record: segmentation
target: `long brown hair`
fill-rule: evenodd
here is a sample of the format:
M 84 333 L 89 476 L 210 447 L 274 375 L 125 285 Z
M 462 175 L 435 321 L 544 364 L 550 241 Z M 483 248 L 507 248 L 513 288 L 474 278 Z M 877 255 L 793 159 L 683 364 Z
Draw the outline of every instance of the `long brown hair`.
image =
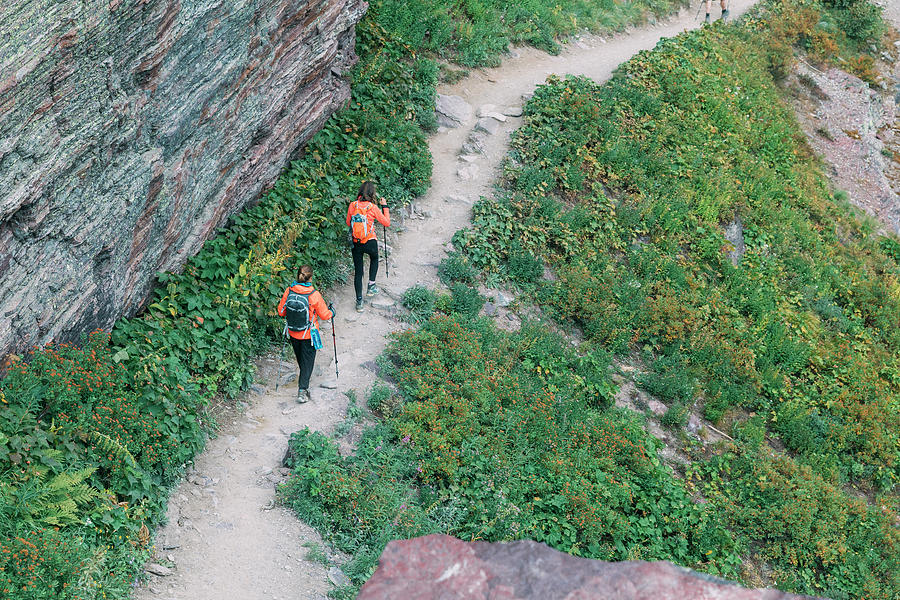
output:
M 297 281 L 301 283 L 305 283 L 310 281 L 313 275 L 313 268 L 309 265 L 303 265 L 298 269 L 297 276 Z
M 358 199 L 360 199 L 371 202 L 375 202 L 376 196 L 376 184 L 372 181 L 364 181 L 361 185 L 359 189 L 358 195 Z

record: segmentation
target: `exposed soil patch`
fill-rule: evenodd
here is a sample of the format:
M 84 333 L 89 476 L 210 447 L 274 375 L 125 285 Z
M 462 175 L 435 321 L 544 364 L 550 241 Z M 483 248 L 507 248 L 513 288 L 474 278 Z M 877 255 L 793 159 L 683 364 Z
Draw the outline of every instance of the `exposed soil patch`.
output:
M 876 90 L 855 76 L 836 68 L 819 69 L 801 60 L 786 84 L 791 92 L 798 119 L 808 138 L 810 145 L 827 165 L 834 187 L 848 193 L 850 201 L 880 222 L 884 231 L 900 234 L 900 110 L 897 105 L 900 94 L 900 63 L 882 63 L 881 68 L 885 90 Z M 893 60 L 896 52 L 884 56 Z

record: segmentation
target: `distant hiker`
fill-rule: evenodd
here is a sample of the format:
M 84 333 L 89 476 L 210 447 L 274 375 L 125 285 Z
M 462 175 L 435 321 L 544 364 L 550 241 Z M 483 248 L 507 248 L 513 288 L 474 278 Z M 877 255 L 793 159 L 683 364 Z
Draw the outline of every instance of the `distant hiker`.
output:
M 311 374 L 313 370 L 317 350 L 322 348 L 322 344 L 318 319 L 329 320 L 334 316 L 333 305 L 326 305 L 320 293 L 314 289 L 311 282 L 313 271 L 311 266 L 305 264 L 298 269 L 296 281 L 286 289 L 277 308 L 278 314 L 286 318 L 286 328 L 300 371 L 298 382 L 297 402 L 304 403 L 310 399 L 308 388 Z
M 376 219 L 385 227 L 390 227 L 390 216 L 386 201 L 382 198 L 377 198 L 380 207 L 376 208 L 376 191 L 375 182 L 367 181 L 361 185 L 356 200 L 350 203 L 347 214 L 346 223 L 349 228 L 352 242 L 352 254 L 355 272 L 354 282 L 356 295 L 356 312 L 363 312 L 362 280 L 363 276 L 363 255 L 369 255 L 369 272 L 366 296 L 371 297 L 375 296 L 379 291 L 376 285 L 375 281 L 378 270 L 378 247 L 374 225 Z
M 722 12 L 721 15 L 721 21 L 726 22 L 729 15 L 729 11 L 727 7 L 727 0 L 720 0 L 720 4 Z M 705 0 L 706 8 L 705 22 L 710 24 L 710 11 L 711 13 L 712 0 Z

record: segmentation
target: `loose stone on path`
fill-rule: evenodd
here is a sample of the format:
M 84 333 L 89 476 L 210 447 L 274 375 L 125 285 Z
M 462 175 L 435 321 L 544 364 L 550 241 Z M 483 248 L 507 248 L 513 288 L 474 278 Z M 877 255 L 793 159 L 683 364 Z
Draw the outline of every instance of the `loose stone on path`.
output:
M 475 127 L 475 131 L 481 131 L 490 135 L 496 134 L 500 128 L 500 124 L 498 120 L 487 117 L 483 117 L 478 120 Z
M 464 181 L 472 180 L 477 178 L 479 170 L 477 164 L 468 164 L 458 169 L 457 174 L 460 179 Z
M 472 108 L 461 96 L 437 94 L 435 111 L 437 116 L 438 125 L 449 128 L 456 128 L 462 125 L 472 117 Z
M 461 153 L 466 154 L 484 154 L 484 144 L 488 136 L 484 132 L 478 131 L 472 131 L 463 145 L 461 149 Z

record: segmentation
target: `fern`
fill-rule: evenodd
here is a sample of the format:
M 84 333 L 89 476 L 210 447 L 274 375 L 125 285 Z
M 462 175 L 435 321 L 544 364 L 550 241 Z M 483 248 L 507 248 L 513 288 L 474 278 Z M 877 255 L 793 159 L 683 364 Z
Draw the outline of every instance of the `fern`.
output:
M 53 477 L 45 486 L 41 504 L 32 511 L 32 518 L 50 524 L 60 526 L 80 521 L 79 509 L 88 505 L 101 496 L 101 492 L 84 482 L 97 470 L 93 466 L 77 471 L 72 471 L 61 473 Z
M 138 468 L 137 461 L 128 449 L 117 440 L 107 435 L 94 431 L 90 433 L 92 440 L 102 452 L 116 457 L 121 461 L 125 462 L 133 468 Z
M 98 499 L 102 497 L 102 493 L 85 482 L 96 472 L 96 466 L 83 469 L 63 472 L 48 478 L 49 470 L 45 467 L 36 468 L 31 479 L 14 488 L 5 488 L 3 495 L 2 509 L 5 519 L 30 523 L 40 522 L 56 526 L 62 526 L 81 521 L 83 510 L 90 507 Z

